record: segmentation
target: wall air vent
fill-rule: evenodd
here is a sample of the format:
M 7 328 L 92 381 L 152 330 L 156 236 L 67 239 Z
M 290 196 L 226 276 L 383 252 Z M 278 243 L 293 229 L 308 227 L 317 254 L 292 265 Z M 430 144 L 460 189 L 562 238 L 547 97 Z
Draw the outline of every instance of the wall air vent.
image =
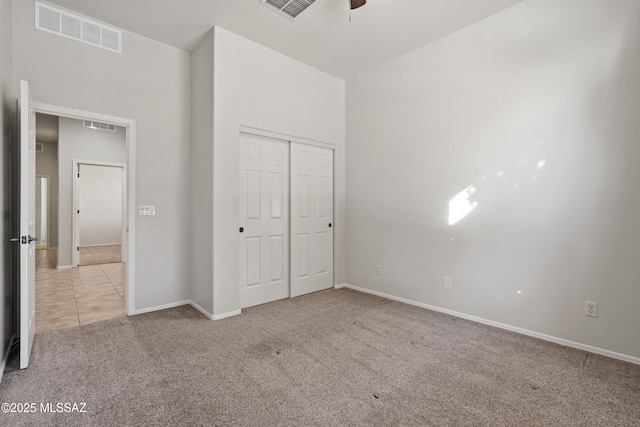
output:
M 116 132 L 116 125 L 92 121 L 85 120 L 83 124 L 84 124 L 84 127 L 93 129 L 104 130 L 114 132 Z
M 294 19 L 304 11 L 317 2 L 317 0 L 261 0 L 262 3 L 274 9 L 283 15 L 291 19 Z
M 121 31 L 62 10 L 47 4 L 35 2 L 35 27 L 41 30 L 59 35 L 63 37 L 72 39 L 114 52 L 121 53 Z

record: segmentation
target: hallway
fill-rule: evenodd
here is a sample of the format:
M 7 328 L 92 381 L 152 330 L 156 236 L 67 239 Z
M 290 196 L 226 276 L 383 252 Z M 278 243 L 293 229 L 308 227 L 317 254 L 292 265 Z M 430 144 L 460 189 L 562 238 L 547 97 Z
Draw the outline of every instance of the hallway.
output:
M 60 270 L 56 269 L 57 253 L 56 249 L 36 250 L 36 333 L 54 329 L 59 329 L 77 326 L 110 319 L 126 315 L 125 306 L 125 299 L 126 280 L 125 263 L 117 263 L 82 266 L 71 269 Z

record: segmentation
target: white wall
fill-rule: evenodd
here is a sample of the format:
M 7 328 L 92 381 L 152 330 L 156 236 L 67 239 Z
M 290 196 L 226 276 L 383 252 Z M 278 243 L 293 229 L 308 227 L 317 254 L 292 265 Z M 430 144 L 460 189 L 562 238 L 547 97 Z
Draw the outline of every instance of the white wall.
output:
M 12 5 L 10 0 L 0 0 L 0 169 L 0 186 L 2 193 L 0 200 L 1 225 L 0 230 L 0 290 L 0 365 L 3 363 L 7 348 L 14 330 L 14 312 L 12 308 L 15 303 L 15 291 L 13 285 L 14 261 L 12 244 L 10 240 L 13 231 L 11 210 L 13 193 L 11 189 L 12 179 L 15 175 L 11 167 L 12 145 L 12 131 L 14 118 L 15 102 L 13 91 L 13 77 L 12 28 L 11 18 L 12 12 Z M 0 369 L 0 379 L 2 374 Z
M 212 263 L 213 257 L 213 98 L 214 91 L 213 86 L 213 30 L 211 30 L 191 54 L 192 106 L 191 188 L 191 198 L 192 202 L 191 217 L 191 300 L 209 314 L 213 313 L 212 281 L 213 273 Z
M 122 244 L 123 210 L 123 169 L 119 167 L 100 166 L 80 164 L 79 199 L 79 246 L 110 245 Z
M 335 271 L 336 283 L 343 283 L 345 275 L 344 148 L 345 131 L 344 81 L 326 74 L 216 26 L 214 30 L 214 130 L 213 159 L 213 289 L 214 315 L 219 316 L 239 310 L 238 214 L 239 176 L 239 130 L 242 125 L 335 144 L 335 250 L 336 260 Z
M 640 225 L 640 200 L 637 196 L 640 122 L 640 2 L 633 0 L 528 0 L 485 20 L 363 74 L 347 83 L 347 227 L 348 279 L 349 284 L 634 357 L 640 357 L 640 285 Z M 478 204 L 469 216 L 454 225 L 448 225 L 448 203 L 454 196 L 472 184 L 477 189 L 470 199 Z M 599 302 L 599 318 L 584 317 L 585 300 Z M 453 290 L 443 290 L 443 275 L 453 277 Z M 382 265 L 382 276 L 375 276 L 374 265 Z
M 72 257 L 75 247 L 73 241 L 73 176 L 75 172 L 73 168 L 73 160 L 94 161 L 122 164 L 126 164 L 126 132 L 124 127 L 117 127 L 115 132 L 87 128 L 83 126 L 83 121 L 79 120 L 61 117 L 59 121 L 59 135 L 58 139 L 59 179 L 58 266 L 67 266 L 72 265 Z
M 190 54 L 127 31 L 123 31 L 123 53 L 118 54 L 34 29 L 34 1 L 13 1 L 14 47 L 14 83 L 16 88 L 20 79 L 29 80 L 35 101 L 137 120 L 136 163 L 136 205 L 156 205 L 156 217 L 138 217 L 136 223 L 136 288 L 135 303 L 138 310 L 184 301 L 189 298 L 190 216 Z
M 53 248 L 57 248 L 58 244 L 58 201 L 59 197 L 58 193 L 59 189 L 58 168 L 58 143 L 43 143 L 44 152 L 36 152 L 36 175 L 49 177 L 49 195 L 48 199 L 49 207 L 48 247 Z

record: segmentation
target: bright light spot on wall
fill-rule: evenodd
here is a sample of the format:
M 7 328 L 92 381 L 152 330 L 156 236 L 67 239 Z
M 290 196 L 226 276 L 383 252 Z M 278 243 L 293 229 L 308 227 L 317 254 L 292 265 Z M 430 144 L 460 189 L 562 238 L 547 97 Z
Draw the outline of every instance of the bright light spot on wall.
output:
M 476 192 L 476 188 L 472 185 L 462 191 L 449 201 L 449 213 L 448 224 L 453 225 L 469 215 L 478 205 L 478 201 L 470 201 L 469 197 Z
M 534 171 L 534 175 L 532 176 L 532 180 L 536 180 L 540 176 L 539 172 L 546 166 L 546 159 L 545 161 L 544 159 L 537 162 L 536 163 L 533 169 Z

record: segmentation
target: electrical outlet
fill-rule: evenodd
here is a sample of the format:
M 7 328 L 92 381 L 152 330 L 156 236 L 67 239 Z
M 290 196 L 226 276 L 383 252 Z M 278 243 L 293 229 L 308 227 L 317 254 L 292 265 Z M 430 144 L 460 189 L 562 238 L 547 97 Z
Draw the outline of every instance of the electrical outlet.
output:
M 452 288 L 452 281 L 451 277 L 445 276 L 443 278 L 443 288 L 446 289 L 451 290 Z
M 375 274 L 378 275 L 382 275 L 381 265 L 376 265 L 375 268 Z
M 597 302 L 585 301 L 585 316 L 596 317 L 598 317 L 598 304 Z

